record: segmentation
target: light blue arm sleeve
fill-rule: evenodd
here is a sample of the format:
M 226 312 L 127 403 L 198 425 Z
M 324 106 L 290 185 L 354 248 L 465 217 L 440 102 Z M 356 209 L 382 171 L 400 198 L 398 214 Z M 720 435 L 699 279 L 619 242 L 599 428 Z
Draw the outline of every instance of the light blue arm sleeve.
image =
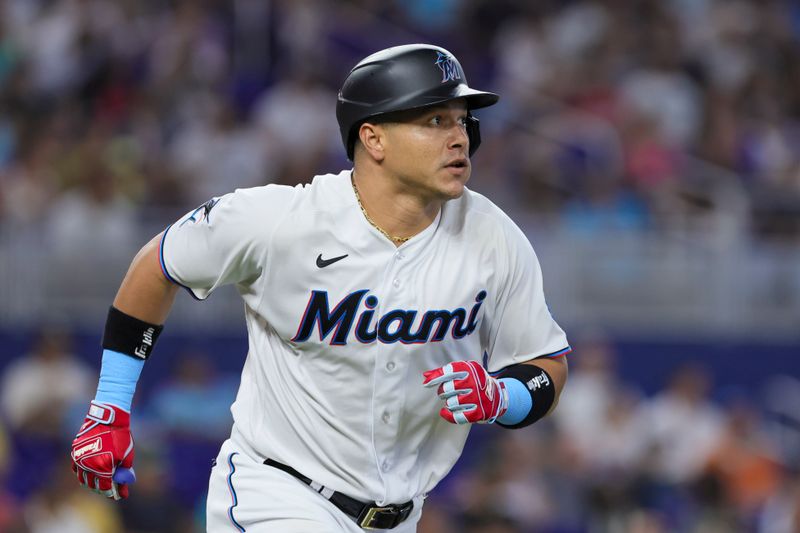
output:
M 530 412 L 533 404 L 533 399 L 528 389 L 522 381 L 514 378 L 501 378 L 500 380 L 505 386 L 508 396 L 508 406 L 507 410 L 497 421 L 506 425 L 514 425 L 525 419 Z
M 118 352 L 107 349 L 103 351 L 100 375 L 95 402 L 111 404 L 130 412 L 135 388 L 144 365 L 144 361 Z

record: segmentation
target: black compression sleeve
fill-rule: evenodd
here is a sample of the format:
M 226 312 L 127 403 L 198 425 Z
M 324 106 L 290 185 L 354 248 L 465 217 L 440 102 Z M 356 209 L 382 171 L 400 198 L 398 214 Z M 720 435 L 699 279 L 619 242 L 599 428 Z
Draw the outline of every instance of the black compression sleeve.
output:
M 157 325 L 142 321 L 123 312 L 112 306 L 109 310 L 102 342 L 103 349 L 112 350 L 139 359 L 146 360 L 149 356 L 158 337 L 163 329 L 163 325 Z

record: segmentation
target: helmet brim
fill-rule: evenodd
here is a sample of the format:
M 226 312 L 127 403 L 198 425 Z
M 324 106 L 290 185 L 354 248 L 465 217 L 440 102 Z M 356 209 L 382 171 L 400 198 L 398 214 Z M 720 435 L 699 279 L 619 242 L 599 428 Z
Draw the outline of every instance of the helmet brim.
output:
M 499 99 L 499 95 L 489 92 L 476 90 L 463 86 L 457 86 L 455 90 L 446 95 L 439 94 L 419 95 L 415 96 L 416 105 L 412 105 L 406 106 L 399 110 L 392 110 L 375 113 L 368 116 L 358 122 L 353 126 L 357 127 L 366 122 L 385 116 L 393 115 L 400 112 L 405 112 L 421 110 L 462 98 L 467 102 L 467 111 L 488 107 L 496 103 Z
M 437 105 L 461 98 L 466 100 L 468 110 L 478 109 L 491 106 L 499 100 L 499 96 L 494 93 L 476 90 L 463 85 L 455 86 L 453 91 L 446 95 L 439 94 L 417 95 L 415 99 L 417 100 L 417 105 L 411 105 L 403 108 L 403 110 L 409 110 L 420 109 Z M 385 113 L 376 113 L 373 117 Z
M 460 95 L 456 97 L 464 97 L 467 101 L 467 106 L 469 110 L 487 107 L 496 104 L 500 97 L 497 94 L 489 92 L 476 90 L 468 87 L 460 86 L 457 91 Z

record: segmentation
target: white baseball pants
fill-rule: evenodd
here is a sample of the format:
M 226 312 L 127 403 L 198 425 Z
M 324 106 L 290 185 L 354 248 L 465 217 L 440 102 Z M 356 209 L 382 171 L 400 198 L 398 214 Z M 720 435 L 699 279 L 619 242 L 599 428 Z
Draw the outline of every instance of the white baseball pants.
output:
M 207 503 L 207 532 L 215 533 L 365 533 L 355 521 L 310 487 L 289 474 L 260 462 L 246 454 L 229 438 L 222 445 L 211 473 Z M 376 530 L 390 533 L 414 533 L 421 514 L 422 498 L 417 498 L 413 512 L 405 522 L 390 530 Z

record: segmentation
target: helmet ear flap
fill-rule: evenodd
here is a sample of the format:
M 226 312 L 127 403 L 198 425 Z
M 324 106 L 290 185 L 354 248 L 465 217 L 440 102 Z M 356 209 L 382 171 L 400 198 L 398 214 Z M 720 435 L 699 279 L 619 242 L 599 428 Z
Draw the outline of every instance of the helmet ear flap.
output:
M 479 119 L 470 114 L 468 114 L 466 118 L 466 129 L 470 144 L 469 147 L 469 156 L 472 157 L 472 156 L 481 144 L 481 137 L 480 132 Z
M 358 141 L 359 129 L 364 120 L 355 123 L 350 130 L 346 138 L 346 150 L 347 156 L 350 161 L 354 161 L 354 157 L 355 145 Z

